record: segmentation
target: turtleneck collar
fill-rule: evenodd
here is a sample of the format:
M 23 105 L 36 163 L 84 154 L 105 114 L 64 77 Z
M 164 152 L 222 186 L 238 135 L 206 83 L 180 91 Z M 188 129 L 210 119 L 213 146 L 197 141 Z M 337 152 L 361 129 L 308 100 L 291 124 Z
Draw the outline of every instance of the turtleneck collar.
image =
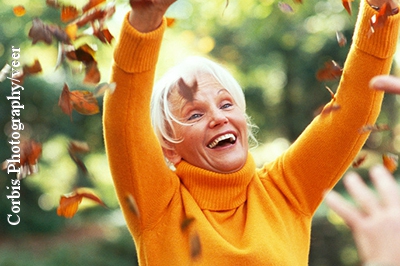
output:
M 225 174 L 221 173 L 217 173 L 194 166 L 182 160 L 176 167 L 176 173 L 195 200 L 199 205 L 201 209 L 214 210 L 214 211 L 223 210 L 229 210 L 239 206 L 246 201 L 247 195 L 247 186 L 255 175 L 256 167 L 254 160 L 249 152 L 245 165 L 237 172 Z

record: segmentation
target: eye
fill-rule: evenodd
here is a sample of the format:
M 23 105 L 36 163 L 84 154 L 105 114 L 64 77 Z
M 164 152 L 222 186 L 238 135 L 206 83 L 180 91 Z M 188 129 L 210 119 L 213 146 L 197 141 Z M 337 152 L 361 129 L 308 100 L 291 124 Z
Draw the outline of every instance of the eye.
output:
M 188 119 L 190 122 L 190 120 L 194 120 L 202 117 L 202 114 L 198 113 L 194 113 L 196 114 L 192 114 Z
M 221 107 L 221 109 L 226 109 L 233 106 L 233 104 L 229 102 L 230 103 L 224 103 Z

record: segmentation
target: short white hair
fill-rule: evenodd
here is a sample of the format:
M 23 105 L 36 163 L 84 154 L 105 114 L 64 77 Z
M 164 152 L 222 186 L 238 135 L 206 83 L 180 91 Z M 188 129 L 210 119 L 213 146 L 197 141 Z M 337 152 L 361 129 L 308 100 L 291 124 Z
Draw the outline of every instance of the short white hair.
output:
M 248 127 L 248 135 L 250 139 L 257 143 L 254 136 L 253 132 L 256 126 L 251 123 L 249 118 L 246 113 L 246 104 L 244 94 L 240 85 L 226 69 L 220 65 L 206 58 L 197 56 L 193 56 L 186 59 L 166 72 L 160 80 L 155 84 L 152 95 L 151 102 L 151 115 L 152 125 L 155 131 L 155 133 L 162 147 L 169 148 L 171 143 L 178 143 L 183 140 L 174 134 L 173 121 L 185 125 L 185 123 L 180 122 L 172 113 L 169 97 L 174 89 L 177 88 L 179 81 L 198 76 L 199 73 L 203 73 L 210 74 L 230 93 L 238 107 L 242 110 L 244 115 L 245 115 Z

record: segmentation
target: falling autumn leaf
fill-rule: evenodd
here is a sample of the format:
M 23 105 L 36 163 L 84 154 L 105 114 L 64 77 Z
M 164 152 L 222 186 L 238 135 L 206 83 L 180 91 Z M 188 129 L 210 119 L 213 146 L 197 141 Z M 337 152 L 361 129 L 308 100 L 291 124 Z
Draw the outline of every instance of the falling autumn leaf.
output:
M 337 41 L 340 47 L 343 47 L 347 44 L 347 40 L 343 33 L 339 31 L 337 31 L 336 34 Z
M 104 95 L 107 90 L 112 94 L 115 90 L 116 86 L 116 83 L 114 82 L 110 83 L 102 83 L 96 86 L 93 93 L 96 98 Z
M 31 65 L 24 65 L 22 69 L 18 74 L 13 77 L 18 80 L 19 80 L 19 84 L 23 84 L 25 77 L 35 74 L 36 74 L 42 71 L 42 68 L 40 63 L 38 59 L 35 59 L 34 63 Z
M 103 201 L 90 190 L 86 188 L 79 188 L 69 194 L 61 196 L 59 205 L 57 209 L 57 215 L 62 216 L 66 218 L 72 218 L 76 213 L 78 209 L 79 205 L 82 201 L 83 197 L 91 200 L 103 206 L 103 207 L 107 207 L 106 206 Z
M 55 25 L 49 25 L 42 22 L 39 18 L 35 18 L 32 22 L 32 26 L 29 31 L 28 35 L 32 40 L 32 44 L 36 44 L 37 42 L 42 41 L 46 43 L 47 44 L 51 44 L 53 39 L 53 37 L 60 41 L 64 43 L 70 43 L 70 40 L 68 36 L 64 30 L 59 27 Z
M 181 223 L 180 227 L 182 232 L 185 232 L 188 228 L 195 220 L 195 218 L 193 217 L 185 217 L 183 221 Z
M 79 13 L 76 7 L 72 6 L 62 6 L 61 11 L 61 21 L 63 22 L 67 22 L 77 18 L 79 14 Z
M 353 14 L 352 13 L 352 9 L 351 2 L 355 1 L 353 0 L 342 0 L 342 4 L 344 8 L 345 8 L 349 15 Z
M 84 83 L 92 84 L 96 84 L 100 81 L 101 75 L 97 65 L 97 63 L 94 58 L 95 54 L 95 50 L 85 43 L 84 45 L 80 46 L 78 49 L 65 52 L 66 57 L 71 60 L 74 60 L 82 62 L 85 66 L 85 74 Z
M 70 98 L 70 91 L 68 85 L 65 83 L 61 94 L 59 98 L 59 100 L 58 104 L 63 112 L 69 116 L 70 116 L 72 122 L 72 104 Z
M 79 113 L 85 115 L 91 115 L 99 113 L 99 107 L 97 99 L 93 97 L 93 93 L 88 91 L 82 90 L 76 90 L 74 91 L 70 91 L 70 100 L 72 104 L 73 109 L 74 109 Z
M 370 23 L 370 34 L 372 34 L 378 29 L 383 27 L 389 15 L 390 16 L 392 13 L 392 9 L 391 11 L 390 6 L 386 1 L 380 8 L 378 12 L 378 14 L 374 14 L 371 18 Z
M 357 168 L 361 166 L 361 165 L 365 160 L 367 156 L 367 154 L 364 154 L 358 157 L 353 161 L 352 166 L 353 168 Z
M 5 64 L 3 68 L 1 69 L 0 74 L 0 82 L 2 82 L 6 79 L 8 74 L 9 74 L 11 70 L 11 66 L 9 64 Z
M 195 259 L 201 255 L 202 251 L 201 243 L 200 238 L 197 232 L 194 232 L 190 237 L 189 241 L 190 251 L 190 255 L 192 259 Z
M 126 200 L 130 209 L 134 215 L 138 218 L 140 217 L 139 209 L 135 199 L 134 198 L 131 194 L 129 194 L 126 196 Z
M 85 12 L 86 12 L 92 8 L 97 6 L 105 2 L 107 0 L 89 0 L 87 4 L 84 7 L 83 5 L 82 11 Z
M 367 133 L 373 131 L 371 132 L 385 131 L 390 130 L 389 126 L 386 124 L 374 124 L 372 125 L 365 125 L 359 130 L 360 134 Z
M 324 67 L 318 70 L 316 76 L 319 81 L 325 81 L 332 80 L 336 79 L 340 77 L 342 73 L 342 69 L 339 64 L 332 60 L 331 61 L 325 62 Z
M 86 64 L 85 73 L 85 77 L 83 81 L 84 83 L 91 84 L 96 84 L 100 81 L 101 77 L 101 74 L 98 68 L 97 62 L 95 61 L 91 63 L 87 65 Z
M 20 148 L 20 155 L 19 162 L 10 162 L 11 165 L 12 163 L 15 167 L 21 169 L 17 175 L 17 179 L 22 179 L 30 175 L 32 175 L 38 172 L 38 160 L 41 155 L 42 151 L 42 144 L 30 139 L 26 140 L 22 140 L 19 146 Z M 6 159 L 2 164 L 2 170 L 7 169 L 9 163 Z
M 111 42 L 114 38 L 113 36 L 108 29 L 100 29 L 102 30 L 97 30 L 92 34 L 95 36 L 102 42 L 108 44 L 112 43 Z
M 283 2 L 279 2 L 278 5 L 279 8 L 282 12 L 287 13 L 293 13 L 294 11 L 292 7 L 288 4 Z
M 70 141 L 68 148 L 68 151 L 71 158 L 75 163 L 82 171 L 85 174 L 89 173 L 83 161 L 79 158 L 77 154 L 82 153 L 86 153 L 90 151 L 89 145 L 85 142 L 73 140 L 74 141 Z
M 332 101 L 333 100 L 335 100 L 335 95 L 331 89 L 327 86 L 324 87 L 328 90 L 329 94 L 330 93 Z
M 167 17 L 166 19 L 167 23 L 167 27 L 173 27 L 176 21 L 176 19 L 174 18 Z
M 334 102 L 333 102 L 328 105 L 324 106 L 320 112 L 321 115 L 326 115 L 339 110 L 340 109 L 340 105 Z
M 24 6 L 20 5 L 17 6 L 16 5 L 13 9 L 13 14 L 14 12 L 15 16 L 20 17 L 25 15 L 26 14 L 26 10 Z
M 392 173 L 397 169 L 398 165 L 398 156 L 394 154 L 390 153 L 386 153 L 382 155 L 383 163 L 384 166 Z

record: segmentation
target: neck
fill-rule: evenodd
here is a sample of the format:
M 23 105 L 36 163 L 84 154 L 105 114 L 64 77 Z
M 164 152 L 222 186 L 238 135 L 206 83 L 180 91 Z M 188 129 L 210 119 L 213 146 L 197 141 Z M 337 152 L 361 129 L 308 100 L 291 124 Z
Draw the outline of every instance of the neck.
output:
M 213 172 L 211 171 L 196 167 L 184 161 L 180 162 L 177 166 L 176 172 L 184 186 L 185 186 L 199 205 L 201 209 L 216 210 L 227 210 L 235 208 L 242 204 L 246 201 L 247 193 L 247 187 L 254 176 L 256 167 L 252 157 L 249 153 L 246 163 L 241 169 L 236 172 L 227 174 Z

